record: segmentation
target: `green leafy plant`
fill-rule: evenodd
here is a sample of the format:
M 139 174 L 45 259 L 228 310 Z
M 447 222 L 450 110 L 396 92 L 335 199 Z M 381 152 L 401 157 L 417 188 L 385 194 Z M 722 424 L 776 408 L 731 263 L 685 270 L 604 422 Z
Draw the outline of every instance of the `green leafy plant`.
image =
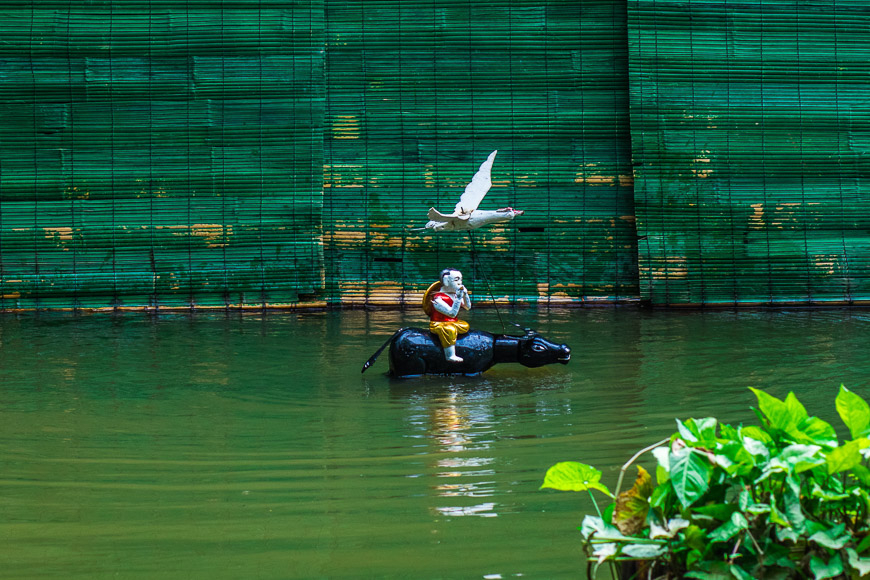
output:
M 548 469 L 542 488 L 575 491 L 598 491 L 615 500 L 602 512 L 586 516 L 580 528 L 592 578 L 604 562 L 621 564 L 622 576 L 644 578 L 752 579 L 757 578 L 859 578 L 870 574 L 870 438 L 870 407 L 860 396 L 841 386 L 834 403 L 851 437 L 841 444 L 832 425 L 809 414 L 792 392 L 783 401 L 754 388 L 760 426 L 730 426 L 712 418 L 677 420 L 677 431 L 671 437 L 637 453 L 623 468 L 623 472 L 640 454 L 651 450 L 657 460 L 656 481 L 641 466 L 632 488 L 621 492 L 622 472 L 614 495 L 600 482 L 602 472 L 579 462 L 562 462 Z

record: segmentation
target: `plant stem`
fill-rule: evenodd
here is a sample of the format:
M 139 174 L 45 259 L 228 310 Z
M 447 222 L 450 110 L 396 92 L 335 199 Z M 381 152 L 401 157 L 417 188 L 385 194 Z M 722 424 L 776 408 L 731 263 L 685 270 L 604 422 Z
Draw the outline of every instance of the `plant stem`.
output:
M 625 470 L 641 455 L 670 441 L 670 438 L 666 438 L 656 443 L 642 449 L 633 455 L 621 468 L 614 496 L 618 496 L 620 492 Z
M 732 551 L 728 561 L 729 564 L 733 564 L 734 559 L 740 547 L 743 540 L 742 536 L 741 538 L 739 538 L 735 545 L 733 550 Z
M 589 494 L 594 507 L 599 517 L 603 520 L 603 515 L 591 490 L 587 488 L 587 491 Z M 619 578 L 615 562 L 608 556 L 609 564 L 610 564 L 612 577 L 615 579 Z M 587 577 L 592 578 L 592 575 Z
M 746 534 L 750 539 L 757 552 L 757 557 L 760 563 L 763 561 L 764 552 L 761 547 L 757 542 L 751 532 L 747 528 Z
M 587 491 L 589 494 L 596 511 L 599 517 L 603 520 L 603 516 L 598 506 L 594 496 L 591 490 L 587 488 Z

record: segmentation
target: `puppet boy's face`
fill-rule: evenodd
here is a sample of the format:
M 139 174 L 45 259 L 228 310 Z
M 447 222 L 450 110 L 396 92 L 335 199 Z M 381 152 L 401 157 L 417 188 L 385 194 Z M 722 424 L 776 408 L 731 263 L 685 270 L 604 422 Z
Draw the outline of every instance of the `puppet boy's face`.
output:
M 456 270 L 453 270 L 443 277 L 442 282 L 445 289 L 451 292 L 456 292 L 462 285 L 462 273 Z

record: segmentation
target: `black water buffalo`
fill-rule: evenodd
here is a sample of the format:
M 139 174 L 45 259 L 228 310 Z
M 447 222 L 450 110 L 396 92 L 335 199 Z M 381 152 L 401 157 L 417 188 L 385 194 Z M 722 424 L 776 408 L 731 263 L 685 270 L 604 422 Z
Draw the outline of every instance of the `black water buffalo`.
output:
M 570 349 L 567 345 L 550 342 L 535 332 L 527 329 L 523 336 L 495 335 L 480 330 L 472 330 L 460 336 L 457 342 L 456 354 L 465 360 L 461 362 L 448 362 L 436 337 L 428 330 L 417 328 L 401 328 L 363 365 L 362 373 L 372 366 L 382 351 L 389 345 L 390 374 L 397 377 L 419 376 L 425 374 L 475 374 L 485 371 L 497 363 L 516 362 L 528 367 L 537 367 L 558 362 L 566 365 L 570 359 Z

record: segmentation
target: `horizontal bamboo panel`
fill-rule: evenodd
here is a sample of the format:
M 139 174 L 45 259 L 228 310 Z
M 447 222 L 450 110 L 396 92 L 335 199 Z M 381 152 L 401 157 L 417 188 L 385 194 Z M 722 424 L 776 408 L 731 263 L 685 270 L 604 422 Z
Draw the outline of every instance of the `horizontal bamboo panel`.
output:
M 627 73 L 625 3 L 606 0 L 585 2 L 501 0 L 494 2 L 325 1 L 327 97 L 324 142 L 324 235 L 327 289 L 330 300 L 346 304 L 414 304 L 444 266 L 461 268 L 477 300 L 558 303 L 629 300 L 637 297 L 636 249 L 626 77 Z M 423 228 L 429 206 L 450 213 L 481 162 L 496 148 L 491 189 L 479 209 L 494 209 L 509 206 L 526 211 L 512 222 L 468 233 L 434 233 Z
M 323 7 L 316 2 L 160 2 L 136 3 L 116 0 L 73 5 L 67 2 L 6 2 L 0 10 L 1 59 L 0 76 L 0 308 L 85 307 L 182 307 L 290 305 L 316 300 L 323 287 L 322 223 L 323 111 Z
M 795 2 L 760 0 L 755 2 L 630 0 L 628 25 L 631 112 L 641 296 L 655 304 L 848 303 L 870 299 L 868 227 L 870 220 L 868 169 L 870 74 L 870 9 L 865 2 L 839 0 Z
M 445 265 L 463 269 L 477 301 L 570 304 L 644 299 L 656 304 L 708 304 L 864 302 L 868 298 L 870 103 L 870 8 L 858 0 L 728 2 L 724 0 L 456 1 L 235 1 L 231 2 L 95 0 L 82 4 L 9 0 L 0 11 L 0 307 L 207 307 L 318 304 L 411 304 Z M 430 205 L 449 212 L 480 163 L 496 148 L 492 188 L 480 209 L 512 206 L 527 212 L 513 221 L 468 234 L 422 230 Z

